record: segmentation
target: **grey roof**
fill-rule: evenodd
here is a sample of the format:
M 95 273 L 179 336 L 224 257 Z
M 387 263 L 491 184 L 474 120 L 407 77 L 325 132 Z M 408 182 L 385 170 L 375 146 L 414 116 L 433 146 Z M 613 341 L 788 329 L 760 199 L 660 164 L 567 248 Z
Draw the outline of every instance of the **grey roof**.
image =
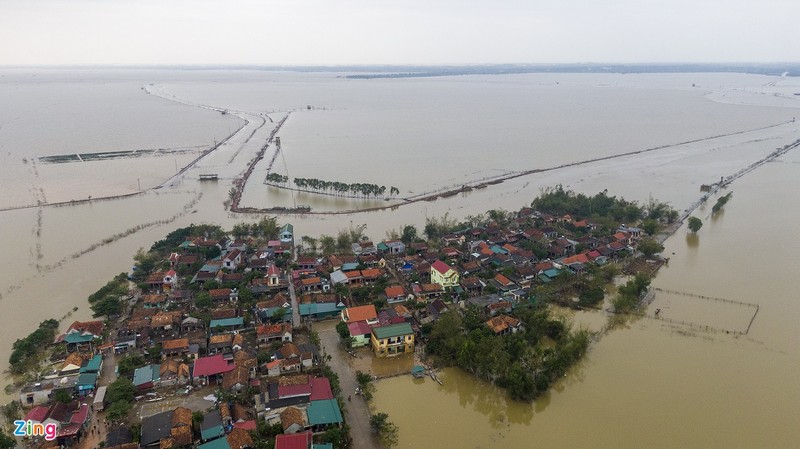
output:
M 336 270 L 330 274 L 330 279 L 333 284 L 337 284 L 346 282 L 348 278 L 347 277 L 342 270 Z
M 125 427 L 119 427 L 113 429 L 109 431 L 106 437 L 105 444 L 106 447 L 110 447 L 133 442 L 132 435 L 129 428 Z
M 221 416 L 219 410 L 214 410 L 204 415 L 203 420 L 201 424 L 201 430 L 207 430 L 212 428 L 216 426 L 221 426 L 222 424 Z
M 140 446 L 147 446 L 159 443 L 161 439 L 169 437 L 171 433 L 173 410 L 143 418 L 142 420 Z

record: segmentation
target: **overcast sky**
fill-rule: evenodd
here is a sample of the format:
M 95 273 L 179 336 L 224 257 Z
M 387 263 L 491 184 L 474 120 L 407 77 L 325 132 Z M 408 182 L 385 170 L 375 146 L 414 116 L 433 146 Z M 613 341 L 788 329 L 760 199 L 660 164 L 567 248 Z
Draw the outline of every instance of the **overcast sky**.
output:
M 485 0 L 103 0 L 0 0 L 0 64 L 399 64 L 631 62 L 800 62 L 800 40 L 795 32 L 800 21 L 800 0 Z

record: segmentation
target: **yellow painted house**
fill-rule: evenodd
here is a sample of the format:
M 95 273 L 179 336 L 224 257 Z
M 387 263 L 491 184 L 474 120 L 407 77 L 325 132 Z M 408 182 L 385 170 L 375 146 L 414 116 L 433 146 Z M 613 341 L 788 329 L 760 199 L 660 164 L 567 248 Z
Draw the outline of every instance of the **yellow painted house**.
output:
M 447 264 L 438 260 L 431 265 L 430 275 L 431 277 L 431 283 L 441 285 L 443 288 L 454 287 L 459 284 L 460 277 L 458 272 Z
M 411 327 L 408 323 L 401 323 L 372 328 L 371 341 L 372 349 L 376 356 L 383 357 L 406 353 L 412 353 L 414 350 L 414 333 Z

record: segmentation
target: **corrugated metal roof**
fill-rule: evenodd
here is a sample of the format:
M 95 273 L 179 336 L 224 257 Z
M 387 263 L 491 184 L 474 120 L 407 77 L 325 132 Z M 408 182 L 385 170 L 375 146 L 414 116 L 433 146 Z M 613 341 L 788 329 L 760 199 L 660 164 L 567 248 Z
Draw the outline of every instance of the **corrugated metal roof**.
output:
M 395 324 L 373 328 L 372 331 L 377 339 L 382 339 L 396 337 L 406 335 L 412 335 L 413 331 L 409 323 L 400 323 L 399 324 Z
M 333 399 L 312 401 L 307 410 L 307 414 L 310 425 L 340 424 L 343 420 L 342 415 L 337 402 Z

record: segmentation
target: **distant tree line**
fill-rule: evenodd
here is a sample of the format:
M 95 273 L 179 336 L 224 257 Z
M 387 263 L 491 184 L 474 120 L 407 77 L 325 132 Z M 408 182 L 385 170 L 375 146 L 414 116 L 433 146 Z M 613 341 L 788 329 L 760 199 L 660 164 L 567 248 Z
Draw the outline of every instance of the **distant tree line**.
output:
M 286 184 L 289 180 L 288 176 L 283 175 L 276 173 L 269 173 L 266 177 L 266 181 L 278 184 Z
M 346 183 L 335 181 L 328 181 L 315 178 L 294 178 L 293 182 L 299 189 L 317 192 L 332 193 L 336 195 L 359 195 L 366 198 L 371 197 L 380 197 L 384 195 L 387 190 L 386 186 L 380 186 L 376 184 L 364 183 Z M 389 189 L 389 196 L 394 196 L 400 193 L 398 188 L 391 186 Z

